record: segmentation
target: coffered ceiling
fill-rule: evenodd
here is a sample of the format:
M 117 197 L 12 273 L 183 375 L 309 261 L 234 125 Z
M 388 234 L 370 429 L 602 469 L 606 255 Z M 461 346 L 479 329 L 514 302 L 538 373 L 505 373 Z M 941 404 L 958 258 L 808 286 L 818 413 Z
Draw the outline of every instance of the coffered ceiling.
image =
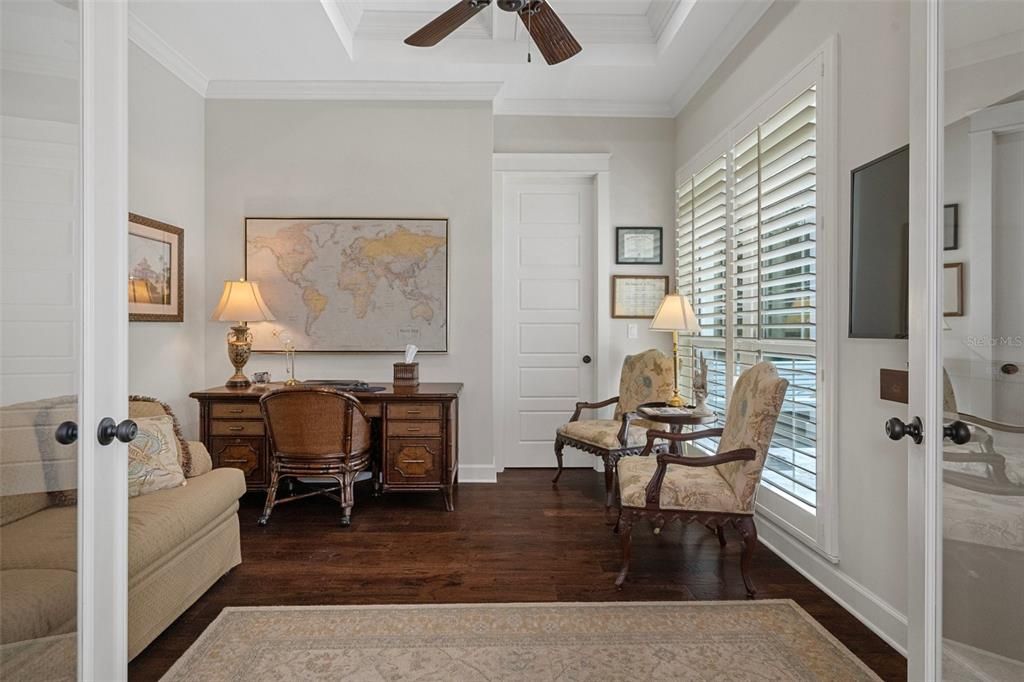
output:
M 548 0 L 584 47 L 583 53 L 562 64 L 550 67 L 535 52 L 532 63 L 527 63 L 528 35 L 517 16 L 491 5 L 433 49 L 405 46 L 403 39 L 452 6 L 456 0 L 131 0 L 130 38 L 208 98 L 413 99 L 493 100 L 497 113 L 652 116 L 674 116 L 770 5 L 772 0 Z

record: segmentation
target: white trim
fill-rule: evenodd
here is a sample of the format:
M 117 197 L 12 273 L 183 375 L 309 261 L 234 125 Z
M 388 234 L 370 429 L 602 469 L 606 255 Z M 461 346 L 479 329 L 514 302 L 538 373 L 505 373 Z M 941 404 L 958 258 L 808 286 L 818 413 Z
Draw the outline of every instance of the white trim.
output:
M 496 468 L 494 464 L 459 464 L 458 477 L 459 483 L 479 483 L 492 484 L 497 482 L 496 476 L 497 472 Z
M 610 319 L 607 313 L 610 303 L 610 291 L 602 283 L 609 280 L 610 266 L 609 260 L 610 240 L 604 237 L 611 234 L 610 187 L 609 177 L 611 153 L 494 153 L 492 159 L 493 179 L 492 186 L 492 281 L 495 285 L 492 289 L 492 387 L 493 422 L 492 449 L 496 471 L 504 471 L 504 417 L 506 413 L 505 364 L 502 350 L 504 271 L 504 229 L 503 202 L 504 180 L 507 175 L 526 175 L 594 178 L 596 234 L 594 249 L 595 299 L 594 303 L 595 369 L 594 391 L 601 396 L 613 378 L 608 344 L 602 342 L 609 335 Z
M 350 27 L 344 13 L 342 6 L 335 0 L 320 0 L 320 3 L 325 13 L 346 53 L 351 60 L 355 60 L 355 46 L 354 27 Z
M 390 101 L 412 100 L 423 101 L 492 101 L 500 88 L 501 83 L 489 82 L 380 81 L 237 81 L 215 80 L 209 83 L 206 96 L 209 99 L 262 100 L 335 100 Z
M 208 89 L 209 79 L 185 57 L 171 46 L 161 37 L 133 13 L 128 12 L 128 39 L 132 42 L 201 96 L 205 97 Z
M 675 119 L 671 101 L 636 101 L 584 99 L 508 99 L 499 97 L 495 102 L 495 115 L 590 117 L 651 118 Z
M 996 105 L 977 111 L 970 116 L 970 134 L 983 132 L 1002 133 L 1016 132 L 1024 128 L 1024 101 L 1017 101 L 1000 105 Z
M 1024 30 L 1018 30 L 996 36 L 955 49 L 947 51 L 945 55 L 945 71 L 950 71 L 1021 53 L 1024 42 Z
M 758 520 L 759 541 L 792 567 L 900 653 L 906 655 L 907 618 L 898 609 L 860 583 L 855 580 L 786 531 L 779 528 L 769 520 L 759 515 Z
M 117 420 L 127 417 L 128 383 L 127 238 L 128 201 L 127 78 L 128 18 L 126 0 L 80 3 L 82 38 L 82 271 L 81 380 L 79 396 L 78 602 L 78 678 L 82 680 L 123 680 L 127 678 L 128 538 L 127 446 L 117 441 L 100 449 L 93 435 L 101 417 L 110 416 Z

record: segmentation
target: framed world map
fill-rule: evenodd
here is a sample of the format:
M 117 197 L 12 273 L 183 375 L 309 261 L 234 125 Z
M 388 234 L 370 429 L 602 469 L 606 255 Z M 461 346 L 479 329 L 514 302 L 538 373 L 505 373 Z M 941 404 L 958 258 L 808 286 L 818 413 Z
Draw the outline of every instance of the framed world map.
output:
M 245 219 L 246 279 L 258 282 L 262 294 L 276 321 L 252 324 L 254 352 L 283 351 L 282 339 L 290 339 L 299 352 L 378 352 L 403 351 L 408 343 L 418 346 L 422 352 L 448 352 L 448 221 L 443 219 L 249 218 Z

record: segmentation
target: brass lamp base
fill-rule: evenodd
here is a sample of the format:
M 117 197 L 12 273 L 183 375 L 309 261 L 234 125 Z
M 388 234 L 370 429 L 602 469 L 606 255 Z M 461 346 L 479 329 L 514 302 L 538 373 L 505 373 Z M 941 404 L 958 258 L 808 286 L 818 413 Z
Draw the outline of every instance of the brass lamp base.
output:
M 225 386 L 229 388 L 246 388 L 251 386 L 251 382 L 242 371 L 251 356 L 251 349 L 253 338 L 248 326 L 244 322 L 239 325 L 231 327 L 231 331 L 227 335 L 227 345 L 228 357 L 235 369 L 235 373 L 226 381 Z
M 672 397 L 668 400 L 666 404 L 671 407 L 680 408 L 684 406 L 684 402 L 676 388 Z

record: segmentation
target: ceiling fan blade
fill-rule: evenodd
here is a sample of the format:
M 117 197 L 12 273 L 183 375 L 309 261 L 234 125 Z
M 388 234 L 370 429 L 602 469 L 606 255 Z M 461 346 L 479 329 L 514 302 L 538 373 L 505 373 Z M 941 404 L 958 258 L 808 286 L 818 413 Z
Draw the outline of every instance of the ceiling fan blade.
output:
M 489 5 L 490 1 L 484 2 L 477 0 L 461 0 L 460 2 L 407 38 L 404 42 L 409 45 L 419 47 L 430 47 L 437 44 Z
M 560 63 L 574 56 L 582 51 L 582 47 L 551 7 L 547 1 L 538 3 L 534 2 L 518 12 L 520 17 L 548 64 L 553 65 Z

